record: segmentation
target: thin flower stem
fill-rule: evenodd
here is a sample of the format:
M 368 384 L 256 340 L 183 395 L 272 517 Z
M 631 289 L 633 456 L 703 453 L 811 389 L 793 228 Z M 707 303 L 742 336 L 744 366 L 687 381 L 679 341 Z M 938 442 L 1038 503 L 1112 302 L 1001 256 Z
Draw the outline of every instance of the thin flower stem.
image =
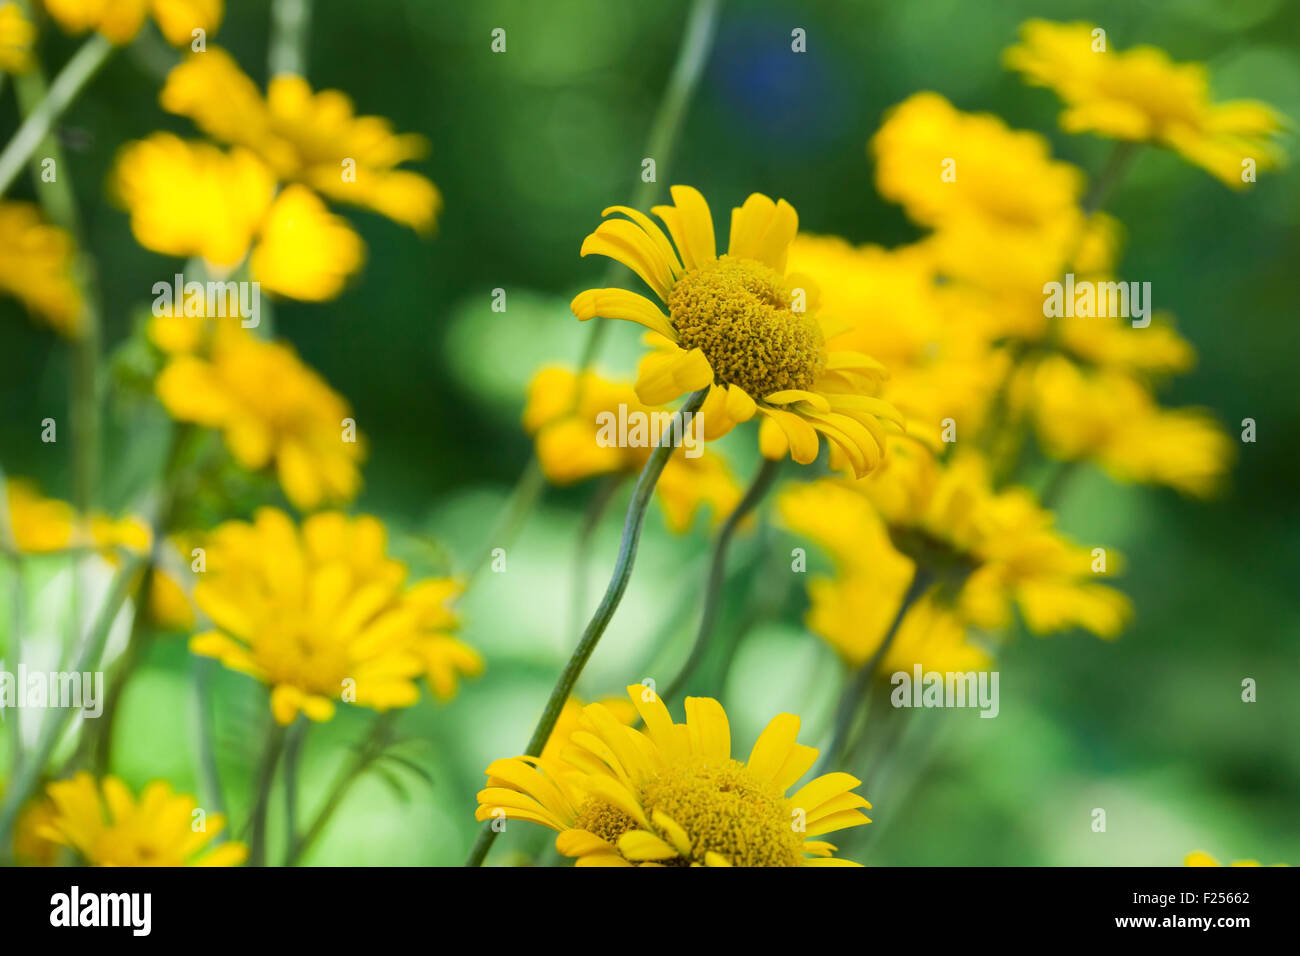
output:
M 659 696 L 666 700 L 675 700 L 685 684 L 704 658 L 717 619 L 726 577 L 727 556 L 730 542 L 740 523 L 763 499 L 774 482 L 782 461 L 764 458 L 761 466 L 743 497 L 721 527 L 714 544 L 703 610 L 695 641 L 688 657 L 682 668 Z
M 294 838 L 285 866 L 296 865 L 315 843 L 352 786 L 365 770 L 380 756 L 391 741 L 393 727 L 399 713 L 391 709 L 376 716 L 365 739 L 355 751 L 353 758 L 338 775 L 324 803 L 302 836 Z
M 1139 150 L 1139 144 L 1132 141 L 1118 141 L 1098 176 L 1093 181 L 1081 205 L 1085 217 L 1090 217 L 1102 209 L 1110 199 L 1115 189 L 1126 174 Z
M 713 45 L 722 0 L 694 0 L 688 15 L 677 57 L 652 122 L 641 158 L 655 159 L 656 175 L 653 181 L 639 183 L 632 199 L 633 208 L 644 209 L 658 196 L 660 178 L 666 179 L 684 119 Z M 544 487 L 544 479 L 535 452 L 516 481 L 507 512 L 494 526 L 493 534 L 483 556 L 470 567 L 470 581 L 479 572 L 493 548 L 509 546 L 538 500 Z M 580 354 L 572 407 L 576 408 L 581 402 L 582 376 L 595 363 L 610 322 L 591 322 Z M 608 286 L 618 280 L 621 266 L 611 261 L 605 272 L 601 285 Z
M 77 51 L 54 80 L 38 106 L 29 111 L 20 127 L 0 154 L 0 195 L 5 193 L 59 118 L 104 64 L 115 49 L 114 44 L 96 32 Z M 15 77 L 15 88 L 21 97 L 23 87 L 36 81 L 45 86 L 38 68 Z
M 271 32 L 268 57 L 268 72 L 271 77 L 285 73 L 306 76 L 306 48 L 311 15 L 311 0 L 273 0 L 271 7 Z
M 15 539 L 12 518 L 9 511 L 8 480 L 2 465 L 0 465 L 0 544 L 10 562 L 10 637 L 5 650 L 10 665 L 16 674 L 21 662 L 25 612 L 24 561 Z M 10 773 L 17 772 L 23 758 L 23 742 L 20 717 L 21 709 L 14 706 L 6 717 L 10 736 Z
M 148 622 L 156 563 L 151 555 L 143 565 L 141 580 L 135 596 L 135 607 L 127 647 L 117 665 L 115 674 L 107 690 L 104 711 L 95 726 L 88 749 L 93 753 L 91 764 L 95 776 L 102 776 L 110 770 L 113 736 L 122 696 L 126 685 L 144 659 L 150 635 Z
M 293 854 L 296 846 L 299 759 L 310 724 L 306 717 L 301 713 L 289 729 L 284 754 L 284 765 L 285 827 L 287 836 L 286 859 Z
M 591 539 L 626 476 L 622 472 L 605 476 L 589 501 L 575 544 L 573 560 L 573 584 L 569 633 L 576 631 L 584 618 L 588 604 L 587 583 L 587 569 Z
M 264 866 L 266 859 L 266 831 L 271 789 L 274 781 L 276 769 L 285 744 L 286 728 L 273 719 L 271 730 L 267 737 L 266 744 L 258 774 L 255 800 L 250 819 L 251 831 L 249 846 L 248 866 Z
M 618 555 L 607 590 L 551 694 L 524 754 L 530 756 L 540 755 L 576 683 L 618 607 L 629 583 L 646 511 L 659 477 L 675 448 L 672 437 L 675 429 L 668 426 L 640 473 L 628 507 Z M 465 866 L 481 866 L 498 834 L 490 820 L 483 828 L 470 853 Z M 674 417 L 683 429 L 676 434 L 685 434 L 689 425 L 688 418 L 699 410 L 708 394 L 707 387 L 691 394 Z
M 215 813 L 224 813 L 224 796 L 216 754 L 215 736 L 213 724 L 212 693 L 212 681 L 219 664 L 214 660 L 193 655 L 192 662 L 195 713 L 198 730 L 198 751 L 201 788 L 207 806 Z M 217 838 L 224 840 L 225 830 Z
M 817 773 L 825 773 L 829 767 L 839 764 L 850 744 L 853 727 L 862 701 L 870 687 L 880 664 L 895 638 L 907 611 L 928 589 L 933 579 L 931 573 L 918 565 L 890 626 L 880 645 L 864 665 L 858 669 L 851 683 L 842 695 L 837 709 L 831 741 L 826 750 Z
M 12 845 L 13 825 L 18 811 L 30 795 L 43 768 L 75 712 L 73 708 L 58 708 L 44 721 L 35 749 L 12 779 L 0 805 L 0 860 L 8 854 Z M 127 555 L 118 569 L 81 652 L 72 670 L 86 672 L 95 670 L 102 655 L 111 626 L 128 595 L 136 575 L 145 560 L 140 555 Z
M 1039 497 L 1043 508 L 1050 508 L 1054 507 L 1067 488 L 1072 477 L 1078 472 L 1080 461 L 1076 460 L 1054 462 L 1052 471 L 1047 480 Z

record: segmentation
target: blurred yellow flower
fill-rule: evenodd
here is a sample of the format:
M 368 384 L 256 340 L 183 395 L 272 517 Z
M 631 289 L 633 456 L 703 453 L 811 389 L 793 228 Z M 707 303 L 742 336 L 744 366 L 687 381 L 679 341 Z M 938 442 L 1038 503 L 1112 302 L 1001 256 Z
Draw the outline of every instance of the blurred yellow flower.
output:
M 1118 635 L 1132 611 L 1124 594 L 1092 579 L 1115 573 L 1121 558 L 1108 550 L 1101 560 L 1091 551 L 1072 544 L 1054 529 L 1052 514 L 1039 506 L 1026 488 L 992 489 L 984 461 L 974 453 L 960 454 L 940 464 L 923 447 L 900 438 L 885 465 L 873 476 L 853 483 L 829 478 L 782 492 L 780 511 L 786 526 L 817 541 L 846 573 L 879 573 L 884 607 L 865 620 L 859 641 L 874 650 L 893 617 L 917 560 L 938 576 L 935 594 L 946 601 L 967 625 L 998 630 L 1011 624 L 1011 608 L 1017 607 L 1031 633 L 1045 634 L 1077 626 L 1106 639 Z M 841 649 L 851 642 L 839 634 L 840 609 L 833 605 L 823 613 L 818 629 Z M 895 550 L 903 564 L 888 556 Z M 855 502 L 851 496 L 860 495 L 866 502 Z
M 454 693 L 459 675 L 475 676 L 483 668 L 479 655 L 445 631 L 454 621 L 445 603 L 458 590 L 454 582 L 437 580 L 406 586 L 407 567 L 386 555 L 386 531 L 378 519 L 325 512 L 306 519 L 300 528 L 283 512 L 263 507 L 252 522 L 232 521 L 218 526 L 206 540 L 207 569 L 195 587 L 195 602 L 212 620 L 216 629 L 193 636 L 189 645 L 195 653 L 219 659 L 228 668 L 251 676 L 271 687 L 271 708 L 276 721 L 287 726 L 301 712 L 314 721 L 331 719 L 337 700 L 379 710 L 410 706 L 419 699 L 417 681 L 425 675 L 441 698 Z
M 243 331 L 214 338 L 209 357 L 183 354 L 172 356 L 157 378 L 154 390 L 173 418 L 222 430 L 227 447 L 239 465 L 254 471 L 273 465 L 285 494 L 298 509 L 308 511 L 324 504 L 350 501 L 360 488 L 359 462 L 363 455 L 363 437 L 356 432 L 346 401 L 334 391 L 285 344 L 267 342 Z
M 1261 170 L 1281 166 L 1286 155 L 1272 139 L 1284 126 L 1283 117 L 1265 103 L 1249 100 L 1212 103 L 1207 72 L 1202 63 L 1173 63 L 1164 51 L 1147 45 L 1121 52 L 1110 50 L 1103 32 L 1086 22 L 1064 24 L 1035 19 L 1021 25 L 1021 43 L 1004 52 L 1005 65 L 1020 72 L 1028 83 L 1053 89 L 1066 105 L 1060 119 L 1062 128 L 1071 133 L 1088 132 L 1117 139 L 1168 147 L 1234 189 L 1244 189 L 1255 177 L 1244 175 L 1248 163 Z
M 669 308 L 668 316 L 642 295 L 615 288 L 586 290 L 570 304 L 580 321 L 598 316 L 632 321 L 648 329 L 655 349 L 641 361 L 635 390 L 646 405 L 662 405 L 688 392 L 709 388 L 702 411 L 705 438 L 718 437 L 758 413 L 763 415 L 764 453 L 773 458 L 789 455 L 804 465 L 818 457 L 821 434 L 844 455 L 859 476 L 878 465 L 886 439 L 881 419 L 900 421 L 897 411 L 876 396 L 885 371 L 878 361 L 860 353 L 827 350 L 824 325 L 816 319 L 817 291 L 806 278 L 787 273 L 787 256 L 798 227 L 797 213 L 789 204 L 755 193 L 732 212 L 729 252 L 718 257 L 712 216 L 702 195 L 691 187 L 672 186 L 673 205 L 651 210 L 667 227 L 672 240 L 642 212 L 622 206 L 606 208 L 602 216 L 618 213 L 628 218 L 607 218 L 583 243 L 581 253 L 605 255 L 633 270 Z
M 820 775 L 789 796 L 787 792 L 814 765 L 819 751 L 796 742 L 800 721 L 796 715 L 780 714 L 767 725 L 745 762 L 733 759 L 728 718 L 722 706 L 712 698 L 686 698 L 686 724 L 675 724 L 663 702 L 647 687 L 637 684 L 626 689 L 646 729 L 631 729 L 602 704 L 587 705 L 559 760 L 521 757 L 496 760 L 486 770 L 490 785 L 478 793 L 477 819 L 509 818 L 531 821 L 558 831 L 555 848 L 582 866 L 854 866 L 852 862 L 832 857 L 834 845 L 811 838 L 871 822 L 861 811 L 871 805 L 853 790 L 861 782 L 845 772 Z
M 33 483 L 23 479 L 9 478 L 5 486 L 8 521 L 15 547 L 21 553 L 39 553 L 63 550 L 70 546 L 76 530 L 76 511 L 69 503 L 56 499 L 45 498 Z
M 552 366 L 540 369 L 530 381 L 523 421 L 525 430 L 535 438 L 536 450 L 543 471 L 551 482 L 563 486 L 597 475 L 614 474 L 637 475 L 652 451 L 650 447 L 623 447 L 598 442 L 598 415 L 618 416 L 623 406 L 628 417 L 670 415 L 670 409 L 643 405 L 631 384 L 607 380 L 591 372 L 583 374 L 580 386 L 575 372 Z M 701 506 L 709 505 L 715 522 L 731 512 L 740 499 L 740 490 L 722 457 L 701 447 L 699 457 L 688 457 L 684 445 L 670 456 L 655 490 L 671 530 L 680 533 L 688 530 Z
M 121 780 L 110 775 L 98 782 L 84 770 L 73 778 L 48 784 L 47 795 L 54 808 L 50 821 L 39 830 L 42 837 L 75 850 L 90 866 L 239 866 L 247 858 L 247 848 L 239 842 L 227 842 L 208 850 L 209 844 L 225 827 L 225 816 L 219 813 L 204 814 L 193 796 L 176 794 L 169 783 L 160 780 L 149 784 L 137 800 Z
M 276 194 L 276 177 L 256 154 L 240 146 L 227 152 L 209 143 L 185 141 L 169 133 L 157 133 L 122 147 L 111 177 L 113 192 L 130 214 L 133 234 L 142 246 L 169 256 L 200 256 L 217 271 L 229 271 L 249 255 L 250 275 L 268 291 L 304 301 L 324 301 L 338 295 L 348 277 L 359 269 L 365 257 L 362 240 L 343 219 L 330 213 L 317 196 L 301 186 L 288 186 Z
M 36 38 L 36 27 L 27 19 L 21 7 L 16 3 L 9 0 L 0 0 L 0 73 L 25 73 L 31 68 L 32 62 L 31 52 Z
M 80 331 L 83 320 L 83 304 L 73 273 L 75 254 L 74 242 L 66 232 L 43 221 L 36 206 L 29 203 L 0 200 L 0 291 L 15 297 L 34 315 L 64 336 L 75 337 Z
M 170 72 L 159 99 L 165 110 L 189 117 L 202 131 L 222 142 L 243 146 L 258 154 L 281 181 L 301 183 L 337 201 L 363 206 L 422 232 L 432 229 L 442 198 L 433 183 L 419 174 L 395 167 L 427 154 L 427 142 L 416 134 L 394 134 L 390 122 L 378 116 L 355 116 L 350 98 L 338 90 L 313 91 L 302 77 L 286 73 L 272 77 L 265 100 L 253 82 L 225 51 L 211 46 L 205 53 L 192 54 Z
M 1233 443 L 1208 413 L 1199 409 L 1161 409 L 1144 385 L 1123 373 L 1105 370 L 1088 373 L 1060 355 L 1043 358 L 1032 370 L 1031 388 L 1025 399 L 1046 452 L 1064 460 L 1088 459 L 1096 461 L 1116 480 L 1164 484 L 1192 496 L 1208 497 L 1220 491 L 1233 457 Z
M 123 45 L 131 41 L 139 31 L 147 15 L 152 14 L 165 38 L 175 47 L 191 44 L 194 29 L 214 32 L 220 24 L 223 12 L 223 0 L 44 0 L 45 5 L 54 20 L 66 31 L 75 34 L 94 29 L 116 45 Z

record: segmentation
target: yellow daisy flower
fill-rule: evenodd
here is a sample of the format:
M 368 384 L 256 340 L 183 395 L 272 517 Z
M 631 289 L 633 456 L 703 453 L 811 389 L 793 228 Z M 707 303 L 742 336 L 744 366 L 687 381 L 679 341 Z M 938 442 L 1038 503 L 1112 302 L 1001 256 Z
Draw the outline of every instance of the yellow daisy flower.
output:
M 1047 453 L 1063 460 L 1093 459 L 1118 481 L 1165 484 L 1188 496 L 1209 497 L 1221 490 L 1233 456 L 1233 443 L 1208 413 L 1197 409 L 1161 409 L 1144 385 L 1122 372 L 1102 369 L 1089 374 L 1059 355 L 1041 359 L 1032 369 L 1029 392 L 1022 398 Z
M 859 476 L 878 466 L 886 439 L 880 419 L 899 421 L 898 412 L 876 396 L 884 371 L 879 362 L 860 353 L 827 350 L 824 325 L 815 318 L 817 292 L 804 278 L 786 273 L 787 255 L 798 228 L 797 214 L 790 204 L 755 193 L 732 213 L 728 252 L 718 257 L 712 215 L 701 193 L 687 186 L 671 187 L 674 204 L 651 210 L 666 225 L 673 241 L 644 213 L 622 206 L 609 207 L 602 216 L 618 213 L 628 218 L 607 218 L 584 242 L 580 253 L 605 255 L 631 268 L 669 309 L 667 315 L 645 296 L 613 287 L 580 292 L 570 306 L 581 321 L 595 317 L 630 320 L 647 328 L 655 349 L 642 360 L 634 389 L 645 405 L 665 405 L 683 394 L 708 387 L 709 393 L 702 410 L 706 438 L 718 437 L 759 413 L 772 437 L 763 448 L 774 455 L 788 452 L 798 463 L 811 463 L 818 455 L 820 433 L 841 451 Z
M 73 273 L 75 250 L 71 237 L 63 230 L 42 221 L 39 210 L 34 204 L 0 200 L 0 291 L 17 298 L 30 312 L 64 336 L 75 337 L 80 331 L 83 319 L 83 304 Z
M 652 447 L 621 447 L 598 443 L 598 416 L 608 414 L 617 417 L 622 406 L 629 415 L 670 416 L 669 408 L 643 405 L 631 384 L 608 380 L 589 372 L 580 377 L 568 370 L 553 366 L 540 369 L 530 381 L 523 419 L 524 429 L 534 437 L 538 460 L 549 482 L 562 486 L 605 474 L 638 475 L 651 453 Z M 683 446 L 669 458 L 655 490 L 671 530 L 680 534 L 690 528 L 700 507 L 710 505 L 714 522 L 731 512 L 740 499 L 741 492 L 723 458 L 704 448 L 697 457 L 688 457 Z
M 206 542 L 207 569 L 194 588 L 195 604 L 212 619 L 216 629 L 193 636 L 189 644 L 194 653 L 219 659 L 228 668 L 246 674 L 270 686 L 272 713 L 279 724 L 290 725 L 300 712 L 317 721 L 331 719 L 338 700 L 382 711 L 412 705 L 419 699 L 417 680 L 426 675 L 439 697 L 451 696 L 460 675 L 473 676 L 482 670 L 482 659 L 470 648 L 446 632 L 455 621 L 445 604 L 458 589 L 454 582 L 434 580 L 407 586 L 407 567 L 386 555 L 386 531 L 378 519 L 327 512 L 311 516 L 298 528 L 284 512 L 263 507 L 252 522 L 228 521 L 214 530 Z
M 169 133 L 158 133 L 128 144 L 120 151 L 111 176 L 112 192 L 130 215 L 133 235 L 142 246 L 165 255 L 203 258 L 215 273 L 227 273 L 249 255 L 250 274 L 266 291 L 305 301 L 324 301 L 339 295 L 347 278 L 364 263 L 364 243 L 345 220 L 330 213 L 318 196 L 302 186 L 291 185 L 277 192 L 275 174 L 255 153 L 240 146 L 227 152 L 209 143 L 185 141 Z
M 204 851 L 225 826 L 225 816 L 216 812 L 200 818 L 195 797 L 174 793 L 170 783 L 158 780 L 146 786 L 138 801 L 120 779 L 109 775 L 99 782 L 84 770 L 72 779 L 51 783 L 46 790 L 54 809 L 50 821 L 39 830 L 42 837 L 75 850 L 91 866 L 239 866 L 247 858 L 247 849 L 242 843 L 228 842 Z
M 169 73 L 159 99 L 165 110 L 189 117 L 203 131 L 219 141 L 248 148 L 261 157 L 282 182 L 298 182 L 334 200 L 362 206 L 423 232 L 431 229 L 443 201 L 435 185 L 422 175 L 395 167 L 427 154 L 427 141 L 415 134 L 395 134 L 388 121 L 378 116 L 356 116 L 349 96 L 337 90 L 314 92 L 303 77 L 283 73 L 271 78 L 265 100 L 254 83 L 224 50 L 211 47 L 205 52 L 191 55 Z
M 504 811 L 507 817 L 538 823 L 557 831 L 556 849 L 582 866 L 797 866 L 857 865 L 832 856 L 835 846 L 813 837 L 871 822 L 861 811 L 871 805 L 852 790 L 861 782 L 845 772 L 820 775 L 790 795 L 788 790 L 811 769 L 819 751 L 796 742 L 800 718 L 782 713 L 769 722 L 744 763 L 732 758 L 728 718 L 720 703 L 710 698 L 686 698 L 686 724 L 674 724 L 664 703 L 648 687 L 637 684 L 626 689 L 646 729 L 638 730 L 621 723 L 603 704 L 589 704 L 559 759 L 520 757 L 498 760 L 488 767 L 489 786 L 478 794 L 477 820 L 488 820 Z
M 4 0 L 0 5 L 0 72 L 5 72 L 18 74 L 27 72 L 32 66 L 31 52 L 36 36 L 35 26 L 26 18 L 22 9 L 17 3 Z
M 878 587 L 898 598 L 864 621 L 866 635 L 882 635 L 913 575 L 914 561 L 921 560 L 940 577 L 933 590 L 969 625 L 998 630 L 1009 625 L 1014 604 L 1032 633 L 1045 634 L 1077 626 L 1106 639 L 1118 635 L 1132 610 L 1124 594 L 1092 579 L 1116 572 L 1120 556 L 1108 551 L 1104 571 L 1095 571 L 1092 551 L 1073 545 L 1053 528 L 1053 515 L 1040 507 L 1026 488 L 992 489 L 984 460 L 970 452 L 939 464 L 922 445 L 899 439 L 886 466 L 869 478 L 855 482 L 827 479 L 784 491 L 780 507 L 786 526 L 815 540 L 848 570 L 881 574 Z M 892 550 L 906 563 L 880 556 Z M 839 629 L 833 624 L 818 627 L 830 635 Z M 833 622 L 842 608 L 834 607 L 827 613 Z
M 1233 189 L 1243 189 L 1249 184 L 1243 177 L 1243 161 L 1253 160 L 1259 170 L 1281 166 L 1286 156 L 1272 139 L 1284 126 L 1283 117 L 1265 103 L 1251 100 L 1211 102 L 1206 67 L 1199 63 L 1174 63 L 1163 50 L 1145 45 L 1122 52 L 1097 47 L 1093 24 L 1078 22 L 1065 24 L 1033 19 L 1021 26 L 1021 43 L 1004 51 L 1005 65 L 1021 73 L 1029 84 L 1052 88 L 1067 106 L 1060 118 L 1062 128 L 1071 133 L 1090 132 L 1112 138 L 1167 147 L 1208 172 Z
M 123 45 L 131 41 L 139 31 L 147 15 L 152 14 L 165 38 L 175 47 L 191 44 L 193 30 L 215 31 L 220 24 L 223 12 L 223 0 L 43 0 L 52 17 L 67 32 L 76 34 L 94 29 L 116 45 Z
M 214 338 L 209 357 L 184 354 L 172 356 L 157 378 L 154 389 L 165 408 L 177 420 L 222 430 L 227 448 L 240 465 L 254 471 L 273 465 L 285 494 L 298 510 L 308 511 L 323 504 L 351 500 L 360 488 L 359 462 L 364 453 L 361 434 L 350 435 L 345 420 L 350 418 L 349 406 L 285 344 L 267 342 L 243 331 Z

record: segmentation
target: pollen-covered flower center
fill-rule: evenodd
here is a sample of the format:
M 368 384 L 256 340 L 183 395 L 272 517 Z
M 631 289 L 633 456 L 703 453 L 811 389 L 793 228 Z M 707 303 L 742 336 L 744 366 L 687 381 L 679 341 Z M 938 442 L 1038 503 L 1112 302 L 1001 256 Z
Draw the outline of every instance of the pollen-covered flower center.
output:
M 824 344 L 820 329 L 807 313 L 793 310 L 793 292 L 778 273 L 758 261 L 724 256 L 703 268 L 689 272 L 679 278 L 668 295 L 670 319 L 683 349 L 701 349 L 713 369 L 717 384 L 741 386 L 752 398 L 760 399 L 774 392 L 789 389 L 810 390 L 824 363 Z
M 798 821 L 790 803 L 735 760 L 712 764 L 698 761 L 667 767 L 649 779 L 641 788 L 640 798 L 648 816 L 659 810 L 681 826 L 691 843 L 692 861 L 703 863 L 708 852 L 718 852 L 734 866 L 755 867 L 798 866 L 802 861 L 803 833 L 794 827 Z

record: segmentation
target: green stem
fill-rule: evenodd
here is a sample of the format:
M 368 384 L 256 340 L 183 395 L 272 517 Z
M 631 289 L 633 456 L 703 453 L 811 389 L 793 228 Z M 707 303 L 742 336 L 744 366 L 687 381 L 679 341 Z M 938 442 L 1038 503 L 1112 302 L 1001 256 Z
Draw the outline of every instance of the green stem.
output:
M 1081 204 L 1081 208 L 1086 218 L 1089 218 L 1104 207 L 1131 165 L 1139 149 L 1139 144 L 1131 141 L 1118 141 L 1098 176 L 1093 181 Z
M 310 724 L 307 718 L 300 714 L 290 728 L 284 754 L 284 778 L 285 814 L 287 839 L 286 860 L 294 851 L 296 844 L 298 785 L 298 767 L 301 750 Z
M 125 686 L 143 661 L 149 638 L 149 612 L 156 564 L 151 557 L 143 564 L 141 581 L 135 596 L 135 608 L 127 647 L 116 667 L 116 672 L 106 695 L 105 708 L 90 739 L 93 752 L 92 765 L 95 775 L 103 777 L 110 770 L 114 728 Z
M 841 761 L 851 741 L 852 732 L 861 702 L 871 686 L 877 670 L 894 639 L 908 610 L 928 589 L 932 581 L 932 574 L 918 565 L 887 632 L 880 645 L 868 660 L 859 668 L 850 684 L 841 697 L 836 713 L 831 742 L 827 748 L 817 772 L 823 773 Z
M 0 856 L 7 854 L 11 845 L 14 821 L 18 811 L 30 795 L 42 770 L 75 712 L 70 708 L 60 708 L 44 721 L 35 749 L 11 782 L 0 805 Z M 134 578 L 145 560 L 136 554 L 124 557 L 73 669 L 83 673 L 95 670 L 101 657 L 112 624 L 128 595 Z
M 247 866 L 264 866 L 266 858 L 266 831 L 271 789 L 274 781 L 276 768 L 285 744 L 286 729 L 273 719 L 271 730 L 268 736 L 258 775 L 255 800 L 250 819 L 251 831 Z
M 525 751 L 527 756 L 538 756 L 545 745 L 576 683 L 618 607 L 629 583 L 646 511 L 658 480 L 675 447 L 672 441 L 674 427 L 668 427 L 649 457 L 638 478 L 626 516 L 618 555 L 606 592 L 555 686 Z M 470 854 L 465 866 L 481 866 L 497 835 L 490 820 L 484 827 Z M 689 427 L 689 419 L 702 405 L 709 391 L 707 387 L 691 394 L 674 417 L 680 418 L 681 434 Z
M 370 765 L 380 756 L 391 740 L 392 730 L 397 718 L 398 711 L 390 710 L 377 715 L 366 738 L 356 750 L 353 758 L 338 775 L 325 802 L 303 835 L 294 839 L 286 861 L 286 866 L 296 865 L 315 843 L 353 785 Z
M 268 73 L 272 77 L 283 73 L 306 76 L 306 48 L 311 15 L 311 0 L 271 0 L 271 31 L 268 56 Z
M 198 751 L 201 788 L 207 806 L 217 813 L 224 813 L 224 797 L 216 754 L 212 701 L 212 682 L 219 665 L 217 661 L 195 655 L 192 660 L 195 697 L 194 704 L 199 732 Z M 219 837 L 224 839 L 225 830 Z
M 730 542 L 738 526 L 766 495 L 780 470 L 781 461 L 764 458 L 761 466 L 743 497 L 722 525 L 714 544 L 703 610 L 695 641 L 684 665 L 660 696 L 664 700 L 676 700 L 678 694 L 703 659 L 717 618 L 726 579 L 727 556 Z
M 1068 486 L 1071 478 L 1078 472 L 1081 461 L 1077 460 L 1054 462 L 1052 471 L 1047 480 L 1039 497 L 1042 506 L 1049 509 L 1053 508 Z
M 625 477 L 623 472 L 605 476 L 600 483 L 588 504 L 575 544 L 573 563 L 573 588 L 569 632 L 576 631 L 585 616 L 587 605 L 587 569 L 591 539 Z
M 5 193 L 57 121 L 103 65 L 115 49 L 111 42 L 96 32 L 89 38 L 67 63 L 33 109 L 27 111 L 23 122 L 0 155 L 0 195 Z M 39 67 L 15 77 L 15 89 L 22 98 L 24 87 L 31 88 L 37 84 L 43 89 L 45 83 Z
M 0 548 L 11 563 L 10 596 L 10 637 L 5 649 L 7 659 L 16 674 L 21 662 L 25 611 L 24 574 L 24 561 L 16 542 L 9 508 L 8 479 L 0 464 Z M 1 712 L 9 726 L 11 742 L 10 773 L 16 772 L 22 762 L 23 748 L 19 707 L 14 707 L 7 716 Z

